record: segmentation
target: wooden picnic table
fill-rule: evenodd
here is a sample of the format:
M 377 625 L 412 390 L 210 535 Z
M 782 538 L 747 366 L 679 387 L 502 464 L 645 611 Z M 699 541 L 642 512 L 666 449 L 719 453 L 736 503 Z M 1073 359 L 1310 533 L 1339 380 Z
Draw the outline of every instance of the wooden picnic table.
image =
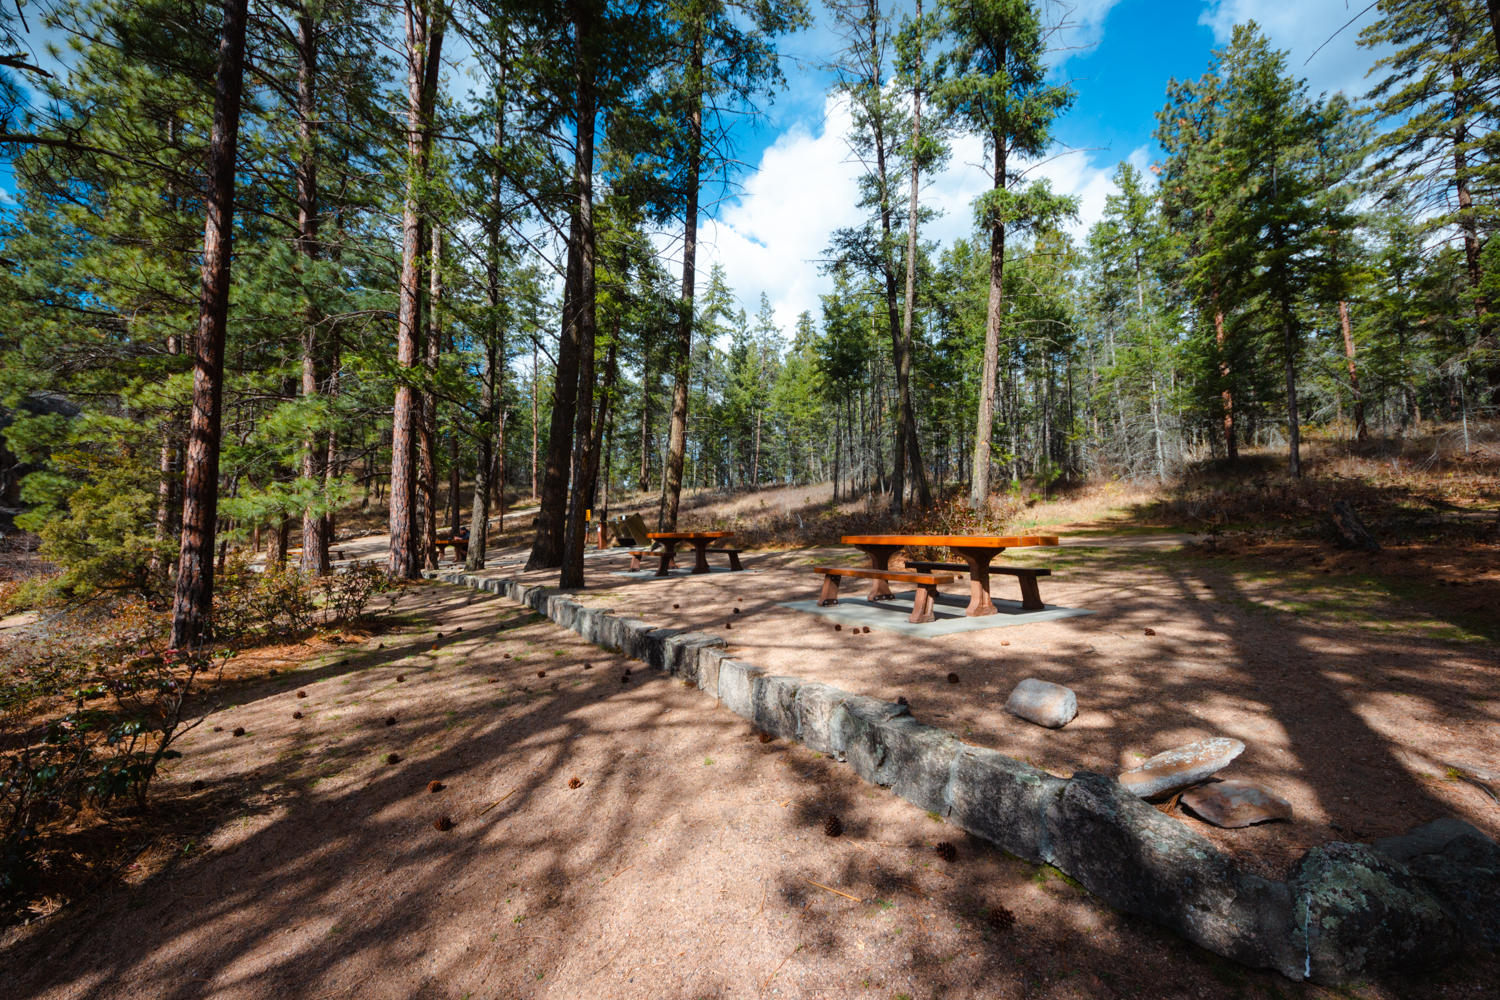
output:
M 888 572 L 890 557 L 907 546 L 943 547 L 953 550 L 969 567 L 971 597 L 965 615 L 973 617 L 997 614 L 989 592 L 990 563 L 996 555 L 1010 547 L 1053 546 L 1059 545 L 1057 536 L 956 536 L 934 535 L 857 535 L 842 537 L 842 541 L 869 554 L 873 570 Z M 868 600 L 888 600 L 894 597 L 886 580 L 876 578 Z
M 668 570 L 674 556 L 676 545 L 680 542 L 687 542 L 692 544 L 695 550 L 695 562 L 691 574 L 706 574 L 711 571 L 705 554 L 710 542 L 734 535 L 729 531 L 717 531 L 715 532 L 666 532 L 648 533 L 648 538 L 662 543 L 659 567 L 655 575 L 659 577 L 668 576 Z

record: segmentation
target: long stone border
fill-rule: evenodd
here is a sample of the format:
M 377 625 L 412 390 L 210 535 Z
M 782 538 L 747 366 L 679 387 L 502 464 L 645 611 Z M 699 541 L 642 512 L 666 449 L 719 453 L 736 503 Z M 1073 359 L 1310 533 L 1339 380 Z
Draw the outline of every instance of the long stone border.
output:
M 726 655 L 722 637 L 661 627 L 582 605 L 562 592 L 513 580 L 428 571 L 424 577 L 499 594 L 533 609 L 598 645 L 695 684 L 729 710 L 775 736 L 798 742 L 850 764 L 859 776 L 1028 862 L 1052 864 L 1119 910 L 1147 917 L 1210 951 L 1252 967 L 1271 968 L 1294 980 L 1337 986 L 1389 971 L 1413 972 L 1442 965 L 1471 943 L 1494 949 L 1500 942 L 1500 847 L 1467 824 L 1443 820 L 1380 846 L 1332 842 L 1308 851 L 1285 883 L 1243 872 L 1208 840 L 1147 804 L 1110 776 L 1082 771 L 1065 780 L 995 751 L 965 744 L 952 734 L 914 719 L 907 707 L 789 676 L 777 676 Z

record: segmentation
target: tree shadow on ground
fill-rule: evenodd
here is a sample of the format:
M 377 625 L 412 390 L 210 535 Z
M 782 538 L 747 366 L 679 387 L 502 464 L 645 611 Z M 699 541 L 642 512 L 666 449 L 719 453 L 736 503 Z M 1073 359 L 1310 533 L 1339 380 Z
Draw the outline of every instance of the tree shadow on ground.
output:
M 675 681 L 604 652 L 503 599 L 433 585 L 410 599 L 440 622 L 404 648 L 320 677 L 306 700 L 284 691 L 234 709 L 252 741 L 206 740 L 196 753 L 217 794 L 233 793 L 242 806 L 215 831 L 206 856 L 180 856 L 140 885 L 123 887 L 0 943 L 0 994 L 9 997 L 477 997 L 993 996 L 1270 996 L 1316 992 L 1220 960 L 1135 917 L 1117 913 L 1050 873 L 961 835 L 805 748 L 758 742 L 746 724 Z M 1160 653 L 1144 653 L 1130 664 L 1144 684 L 1104 691 L 1166 730 L 1191 726 L 1193 701 L 1218 696 L 1210 686 L 1183 680 L 1165 705 L 1144 689 L 1174 680 Z M 1494 959 L 1478 956 L 1439 977 L 1379 984 L 1365 996 L 1428 996 L 1440 989 L 1494 981 Z M 917 688 L 931 669 L 896 663 L 892 683 Z M 1160 613 L 1163 598 L 1121 594 L 1130 612 Z M 938 838 L 957 842 L 960 859 L 949 867 L 931 851 Z M 992 927 L 987 914 L 998 904 L 1017 913 L 1016 928 Z M 1335 724 L 1345 740 L 1359 735 L 1358 722 L 1348 710 Z M 829 839 L 821 828 L 829 814 L 843 817 L 845 835 Z M 989 664 L 961 653 L 953 664 L 976 675 Z M 1205 625 L 1230 629 L 1217 610 L 1195 608 Z M 1293 739 L 1307 723 L 1278 703 Z M 1038 670 L 1051 664 L 1025 655 L 1007 670 Z M 431 827 L 444 814 L 456 823 L 445 833 Z M 1249 676 L 1231 694 L 1249 698 Z

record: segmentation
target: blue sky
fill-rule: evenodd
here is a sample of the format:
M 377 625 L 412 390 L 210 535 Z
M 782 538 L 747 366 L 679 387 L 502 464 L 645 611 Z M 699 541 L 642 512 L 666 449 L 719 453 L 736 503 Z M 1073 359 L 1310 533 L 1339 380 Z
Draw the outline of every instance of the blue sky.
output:
M 1169 79 L 1201 76 L 1214 48 L 1228 42 L 1234 24 L 1255 19 L 1277 47 L 1289 51 L 1289 70 L 1306 79 L 1313 93 L 1343 90 L 1354 97 L 1369 89 L 1366 71 L 1378 55 L 1356 45 L 1358 30 L 1377 16 L 1370 11 L 1329 43 L 1335 32 L 1363 9 L 1335 0 L 1078 0 L 1069 18 L 1076 26 L 1058 41 L 1063 50 L 1052 55 L 1054 78 L 1070 82 L 1078 94 L 1073 109 L 1056 124 L 1057 156 L 1038 170 L 1059 190 L 1078 195 L 1083 203 L 1075 231 L 1079 236 L 1099 217 L 1117 163 L 1127 159 L 1144 168 L 1160 156 L 1152 135 Z M 829 76 L 819 66 L 838 42 L 826 26 L 826 13 L 816 0 L 819 26 L 782 44 L 789 87 L 769 105 L 763 122 L 738 128 L 739 154 L 746 165 L 737 193 L 719 204 L 704 231 L 700 265 L 705 274 L 714 261 L 723 263 L 747 313 L 755 313 L 761 292 L 768 294 L 783 329 L 790 329 L 802 309 L 818 314 L 819 298 L 832 284 L 817 272 L 816 263 L 832 229 L 858 223 L 855 182 L 860 168 L 849 160 L 844 134 L 849 120 L 828 96 Z M 922 199 L 945 213 L 924 231 L 924 238 L 944 243 L 969 234 L 969 203 L 987 184 L 977 140 L 958 140 L 948 169 L 930 180 Z M 677 248 L 670 239 L 662 245 L 670 256 Z
M 1078 93 L 1073 108 L 1057 123 L 1055 156 L 1037 170 L 1059 190 L 1081 198 L 1080 220 L 1073 229 L 1080 237 L 1099 216 L 1117 163 L 1127 159 L 1144 168 L 1160 155 L 1151 137 L 1169 78 L 1197 77 L 1205 71 L 1213 48 L 1227 42 L 1234 24 L 1255 19 L 1277 47 L 1288 51 L 1291 71 L 1307 78 L 1313 93 L 1343 90 L 1355 97 L 1368 90 L 1367 69 L 1378 55 L 1356 45 L 1357 32 L 1377 16 L 1369 11 L 1331 42 L 1327 39 L 1364 8 L 1337 0 L 1073 0 L 1067 18 L 1074 26 L 1057 38 L 1059 50 L 1052 57 L 1054 78 L 1069 82 Z M 736 127 L 738 154 L 744 165 L 734 192 L 713 206 L 701 232 L 700 286 L 713 262 L 722 263 L 746 311 L 755 314 L 762 291 L 770 298 L 780 326 L 789 331 L 801 310 L 819 311 L 819 296 L 831 287 L 816 265 L 833 229 L 859 223 L 856 182 L 861 168 L 850 160 L 845 139 L 849 118 L 829 95 L 830 76 L 823 66 L 838 46 L 821 0 L 810 0 L 817 22 L 812 29 L 781 42 L 788 87 L 765 106 L 765 117 Z M 929 179 L 922 200 L 943 213 L 922 235 L 945 244 L 969 234 L 971 200 L 988 185 L 978 140 L 958 139 L 948 169 Z M 679 236 L 664 233 L 658 243 L 678 269 Z M 14 191 L 8 163 L 0 165 L 0 204 Z M 1065 8 L 1048 0 L 1043 11 L 1054 21 Z M 33 36 L 35 53 L 47 63 L 39 39 Z M 894 0 L 899 9 L 910 9 L 911 0 Z

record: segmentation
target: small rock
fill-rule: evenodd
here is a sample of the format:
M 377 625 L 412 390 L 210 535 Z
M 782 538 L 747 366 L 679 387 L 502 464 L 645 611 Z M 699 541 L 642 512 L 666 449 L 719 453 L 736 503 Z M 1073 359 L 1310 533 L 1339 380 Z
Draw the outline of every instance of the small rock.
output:
M 1235 738 L 1216 737 L 1184 745 L 1149 758 L 1140 767 L 1121 774 L 1118 779 L 1119 783 L 1143 799 L 1148 799 L 1166 795 L 1202 782 L 1230 763 L 1244 751 L 1245 744 Z
M 1025 678 L 1015 686 L 1006 703 L 1006 710 L 1012 714 L 1046 728 L 1061 728 L 1077 716 L 1077 701 L 1075 693 L 1067 687 L 1035 678 Z
M 1191 789 L 1182 795 L 1181 803 L 1205 821 L 1222 828 L 1240 828 L 1272 820 L 1293 820 L 1293 809 L 1288 801 L 1253 782 L 1242 780 L 1227 780 Z

